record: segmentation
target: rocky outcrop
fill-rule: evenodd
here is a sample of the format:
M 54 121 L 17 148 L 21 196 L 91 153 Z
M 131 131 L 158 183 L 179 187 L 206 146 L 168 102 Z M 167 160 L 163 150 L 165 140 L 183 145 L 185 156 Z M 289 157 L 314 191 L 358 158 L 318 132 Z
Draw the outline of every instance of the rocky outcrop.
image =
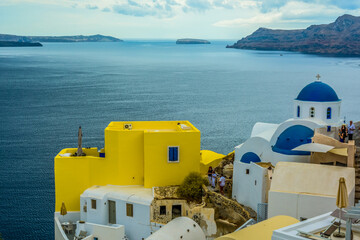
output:
M 305 29 L 295 30 L 275 30 L 263 28 L 260 28 L 250 35 L 240 40 L 233 45 L 226 47 L 229 48 L 249 49 L 258 50 L 269 50 L 292 51 L 306 53 L 321 54 L 347 56 L 360 56 L 360 17 L 356 17 L 351 15 L 343 15 L 334 22 L 329 24 L 313 25 Z
M 4 34 L 0 34 L 0 41 L 22 42 L 26 43 L 41 42 L 122 42 L 123 40 L 109 36 L 99 35 L 101 34 L 85 36 L 84 35 L 68 36 L 23 36 Z
M 244 206 L 235 201 L 215 192 L 210 191 L 204 188 L 207 198 L 207 202 L 206 207 L 211 207 L 215 209 L 215 217 L 217 224 L 218 228 L 218 232 L 221 232 L 222 234 L 226 234 L 234 231 L 248 220 L 252 218 L 256 219 L 256 212 L 251 209 Z
M 210 44 L 210 42 L 206 40 L 200 39 L 185 38 L 183 39 L 178 39 L 176 42 L 176 44 Z

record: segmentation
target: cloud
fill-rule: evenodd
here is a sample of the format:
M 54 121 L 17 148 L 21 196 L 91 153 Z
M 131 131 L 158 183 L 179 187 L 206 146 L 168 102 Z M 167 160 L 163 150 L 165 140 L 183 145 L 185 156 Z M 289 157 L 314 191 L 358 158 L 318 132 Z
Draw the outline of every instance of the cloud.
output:
M 300 0 L 300 2 L 311 4 L 323 5 L 333 7 L 349 10 L 359 9 L 360 7 L 360 1 L 358 0 Z M 278 9 L 292 2 L 295 2 L 292 0 L 254 0 L 259 2 L 261 7 L 261 12 L 269 12 L 275 9 Z
M 328 2 L 332 5 L 336 6 L 340 8 L 351 10 L 357 9 L 360 8 L 360 1 L 358 0 L 331 0 Z
M 135 5 L 127 4 L 122 4 L 120 5 L 114 5 L 113 7 L 113 11 L 120 14 L 134 16 L 140 17 L 147 16 L 152 16 L 156 15 L 156 11 L 152 8 L 139 6 Z
M 191 9 L 195 9 L 200 11 L 204 11 L 210 9 L 212 6 L 211 2 L 207 0 L 187 0 L 186 3 L 187 7 Z
M 89 5 L 89 3 L 86 7 L 86 8 L 91 10 L 95 10 L 99 9 L 99 7 L 94 5 Z
M 258 0 L 65 0 L 70 2 L 75 3 L 77 7 L 83 7 L 89 9 L 98 9 L 104 11 L 112 11 L 123 15 L 127 15 L 139 17 L 148 16 L 156 16 L 160 18 L 167 17 L 172 17 L 183 13 L 196 12 L 203 13 L 212 9 L 225 9 L 232 10 L 237 8 L 242 9 L 259 5 Z

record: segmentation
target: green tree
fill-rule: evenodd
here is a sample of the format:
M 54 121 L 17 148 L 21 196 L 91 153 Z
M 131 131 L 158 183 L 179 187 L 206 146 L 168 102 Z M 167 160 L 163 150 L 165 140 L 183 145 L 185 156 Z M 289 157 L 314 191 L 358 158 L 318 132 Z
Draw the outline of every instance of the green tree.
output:
M 182 184 L 179 187 L 177 191 L 177 195 L 182 198 L 187 199 L 185 200 L 192 201 L 201 202 L 203 193 L 202 185 L 206 185 L 207 184 L 207 180 L 199 173 L 195 172 L 191 172 L 184 180 Z

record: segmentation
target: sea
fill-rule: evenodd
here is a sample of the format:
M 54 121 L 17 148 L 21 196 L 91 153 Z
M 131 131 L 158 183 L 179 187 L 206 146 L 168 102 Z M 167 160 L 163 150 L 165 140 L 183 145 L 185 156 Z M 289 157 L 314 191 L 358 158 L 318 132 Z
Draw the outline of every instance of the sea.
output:
M 0 48 L 0 216 L 0 232 L 4 240 L 39 239 L 54 239 L 54 157 L 62 148 L 77 147 L 77 127 L 82 126 L 84 147 L 104 147 L 104 130 L 111 121 L 178 120 L 190 120 L 201 132 L 201 148 L 226 154 L 234 150 L 235 146 L 245 141 L 250 135 L 253 125 L 257 122 L 279 123 L 293 116 L 293 101 L 303 87 L 315 80 L 315 75 L 320 74 L 322 81 L 332 86 L 342 100 L 342 116 L 347 120 L 360 121 L 360 58 L 329 57 L 288 52 L 229 49 L 224 47 L 236 40 L 214 40 L 210 45 L 176 45 L 174 40 L 128 40 L 124 42 L 100 43 L 44 43 L 42 48 Z

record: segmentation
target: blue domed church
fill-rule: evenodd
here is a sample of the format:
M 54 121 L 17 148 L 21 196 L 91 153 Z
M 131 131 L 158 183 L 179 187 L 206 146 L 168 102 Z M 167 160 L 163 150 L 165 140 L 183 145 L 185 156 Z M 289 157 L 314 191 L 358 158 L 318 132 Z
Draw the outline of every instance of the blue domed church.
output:
M 258 122 L 254 126 L 251 133 L 251 137 L 243 143 L 235 147 L 235 155 L 233 175 L 233 198 L 240 203 L 252 207 L 255 211 L 258 203 L 267 202 L 263 193 L 268 187 L 266 181 L 258 181 L 258 176 L 262 174 L 264 179 L 271 176 L 271 167 L 267 170 L 264 166 L 275 166 L 279 162 L 298 162 L 309 163 L 311 153 L 303 150 L 299 151 L 295 148 L 305 144 L 311 143 L 316 128 L 324 128 L 331 131 L 343 123 L 340 117 L 341 105 L 341 101 L 334 89 L 327 84 L 318 80 L 309 84 L 302 89 L 294 100 L 294 117 L 280 124 L 275 124 Z

